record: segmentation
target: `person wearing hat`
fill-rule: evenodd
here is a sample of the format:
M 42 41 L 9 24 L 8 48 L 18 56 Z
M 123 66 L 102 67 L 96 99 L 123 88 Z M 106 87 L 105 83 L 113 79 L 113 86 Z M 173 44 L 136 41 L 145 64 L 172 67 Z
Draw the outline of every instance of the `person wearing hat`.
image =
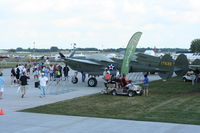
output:
M 21 98 L 25 98 L 24 97 L 26 93 L 28 82 L 27 84 L 29 78 L 30 80 L 30 78 L 28 75 L 27 77 L 25 72 L 23 72 L 23 74 L 20 78 L 21 87 L 20 87 L 22 95 Z
M 43 75 L 39 78 L 40 86 L 40 95 L 41 99 L 43 97 L 45 97 L 46 93 L 46 88 L 48 81 L 48 79 L 45 75 L 45 73 L 40 74 Z
M 3 97 L 4 87 L 3 89 L 5 81 L 4 80 L 2 76 L 4 75 L 2 74 L 4 73 L 0 72 L 0 99 L 4 98 Z

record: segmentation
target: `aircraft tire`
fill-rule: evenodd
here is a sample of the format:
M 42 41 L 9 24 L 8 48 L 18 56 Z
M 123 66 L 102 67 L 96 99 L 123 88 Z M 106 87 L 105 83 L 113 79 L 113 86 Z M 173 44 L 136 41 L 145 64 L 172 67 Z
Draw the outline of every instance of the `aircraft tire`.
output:
M 142 90 L 139 94 L 139 96 L 142 96 L 143 95 L 143 91 Z
M 131 97 L 135 96 L 136 94 L 136 92 L 134 91 L 128 91 L 128 96 Z
M 79 78 L 75 77 L 73 78 L 72 79 L 72 83 L 74 84 L 78 83 L 78 79 Z
M 116 96 L 117 94 L 116 90 L 114 90 L 111 92 L 113 96 Z
M 88 82 L 88 86 L 91 87 L 95 87 L 97 85 L 97 81 L 96 78 L 89 78 Z
M 182 81 L 187 82 L 187 79 L 185 78 L 182 79 L 184 80 Z

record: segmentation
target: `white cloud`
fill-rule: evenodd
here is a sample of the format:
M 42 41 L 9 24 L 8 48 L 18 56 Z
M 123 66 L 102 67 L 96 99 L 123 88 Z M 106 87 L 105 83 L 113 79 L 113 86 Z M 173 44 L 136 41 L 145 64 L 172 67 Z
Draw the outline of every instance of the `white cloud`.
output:
M 171 1 L 161 0 L 157 1 L 153 0 L 148 1 L 144 0 L 139 1 L 133 0 L 126 0 L 122 1 L 118 0 L 83 0 L 85 1 L 77 0 L 4 0 L 0 0 L 0 43 L 13 44 L 21 40 L 32 42 L 32 40 L 37 40 L 42 43 L 60 42 L 58 43 L 66 42 L 71 43 L 76 42 L 83 43 L 83 47 L 92 44 L 101 44 L 108 47 L 119 47 L 127 43 L 133 33 L 140 30 L 144 33 L 142 36 L 141 46 L 157 44 L 160 46 L 171 46 L 176 47 L 176 45 L 167 45 L 167 43 L 180 42 L 185 48 L 187 45 L 188 39 L 191 39 L 195 32 L 195 37 L 199 36 L 197 29 L 200 29 L 198 25 L 200 22 L 200 7 L 199 9 L 200 1 L 198 0 L 175 0 Z M 191 34 L 190 38 L 185 37 L 184 34 L 179 33 L 184 31 L 181 29 L 187 29 L 188 34 Z M 173 30 L 173 35 L 168 36 Z
M 142 15 L 146 14 L 147 12 L 147 8 L 145 2 L 138 1 L 134 1 L 126 0 L 123 2 L 123 9 L 125 13 L 137 14 Z
M 160 30 L 166 30 L 166 26 L 161 24 L 155 24 L 157 23 L 153 24 L 147 24 L 143 26 L 143 30 L 151 31 L 150 30 L 152 31 L 153 30 L 157 31 Z
M 75 18 L 71 18 L 61 19 L 53 20 L 53 22 L 52 23 L 59 27 L 63 27 L 74 26 L 72 25 L 77 26 L 82 23 L 80 23 L 81 21 L 81 17 L 73 17 Z
M 188 3 L 188 5 L 191 9 L 196 10 L 200 10 L 199 5 L 200 7 L 200 1 L 198 0 L 188 0 L 189 5 Z

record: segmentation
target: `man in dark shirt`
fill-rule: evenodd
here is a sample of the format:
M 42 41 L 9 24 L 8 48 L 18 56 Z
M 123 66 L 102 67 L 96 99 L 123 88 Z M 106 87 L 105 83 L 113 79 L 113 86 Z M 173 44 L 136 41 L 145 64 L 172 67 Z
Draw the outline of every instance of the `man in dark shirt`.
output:
M 68 80 L 68 75 L 69 69 L 67 65 L 65 65 L 65 67 L 63 69 L 65 79 L 66 81 L 66 77 Z
M 20 72 L 19 67 L 18 69 L 18 65 L 16 65 L 16 76 L 17 82 L 19 85 Z
M 28 84 L 27 83 L 27 79 L 30 79 L 30 77 L 26 76 L 26 74 L 24 71 L 23 74 L 20 78 L 21 86 L 22 87 L 20 87 L 22 95 L 21 97 L 23 98 L 26 93 L 27 86 Z
M 16 77 L 15 69 L 13 67 L 11 70 L 11 85 L 14 83 L 16 83 L 15 77 Z

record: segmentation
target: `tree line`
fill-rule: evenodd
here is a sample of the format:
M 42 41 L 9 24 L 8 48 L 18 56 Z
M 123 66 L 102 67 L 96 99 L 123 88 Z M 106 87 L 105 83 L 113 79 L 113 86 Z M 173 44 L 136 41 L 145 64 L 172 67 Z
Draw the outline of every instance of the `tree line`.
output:
M 33 49 L 27 48 L 29 49 L 24 49 L 20 47 L 19 48 L 13 49 L 9 49 L 6 51 L 11 52 L 55 52 L 66 51 L 70 51 L 73 49 L 60 49 L 56 47 L 48 49 Z M 76 48 L 76 51 L 91 51 L 106 52 L 115 52 L 119 53 L 126 50 L 124 49 L 126 48 L 116 48 L 118 49 L 111 48 L 105 49 L 89 48 Z M 174 48 L 158 48 L 157 47 L 156 52 L 168 52 L 168 53 L 180 51 L 188 51 L 188 49 Z M 154 48 L 136 48 L 136 52 L 145 52 L 147 50 L 152 50 L 156 51 L 155 50 Z
M 200 53 L 200 39 L 194 39 L 191 43 L 190 50 L 194 53 Z
M 181 51 L 183 52 L 187 52 L 190 51 L 194 53 L 200 53 L 200 39 L 194 39 L 191 43 L 190 47 L 189 49 L 177 48 L 158 48 L 157 47 L 156 52 L 170 52 L 168 53 Z M 73 49 L 61 49 L 56 46 L 53 46 L 48 49 L 42 49 L 32 48 L 24 49 L 20 47 L 19 47 L 15 49 L 8 49 L 9 52 L 55 52 L 66 51 L 70 51 Z M 111 48 L 105 49 L 89 48 L 76 48 L 77 51 L 93 51 L 110 52 L 118 52 L 125 51 L 125 48 L 116 48 L 118 49 Z M 155 52 L 155 48 L 151 48 L 147 47 L 149 48 L 136 48 L 136 52 L 144 52 L 146 50 L 154 50 Z

